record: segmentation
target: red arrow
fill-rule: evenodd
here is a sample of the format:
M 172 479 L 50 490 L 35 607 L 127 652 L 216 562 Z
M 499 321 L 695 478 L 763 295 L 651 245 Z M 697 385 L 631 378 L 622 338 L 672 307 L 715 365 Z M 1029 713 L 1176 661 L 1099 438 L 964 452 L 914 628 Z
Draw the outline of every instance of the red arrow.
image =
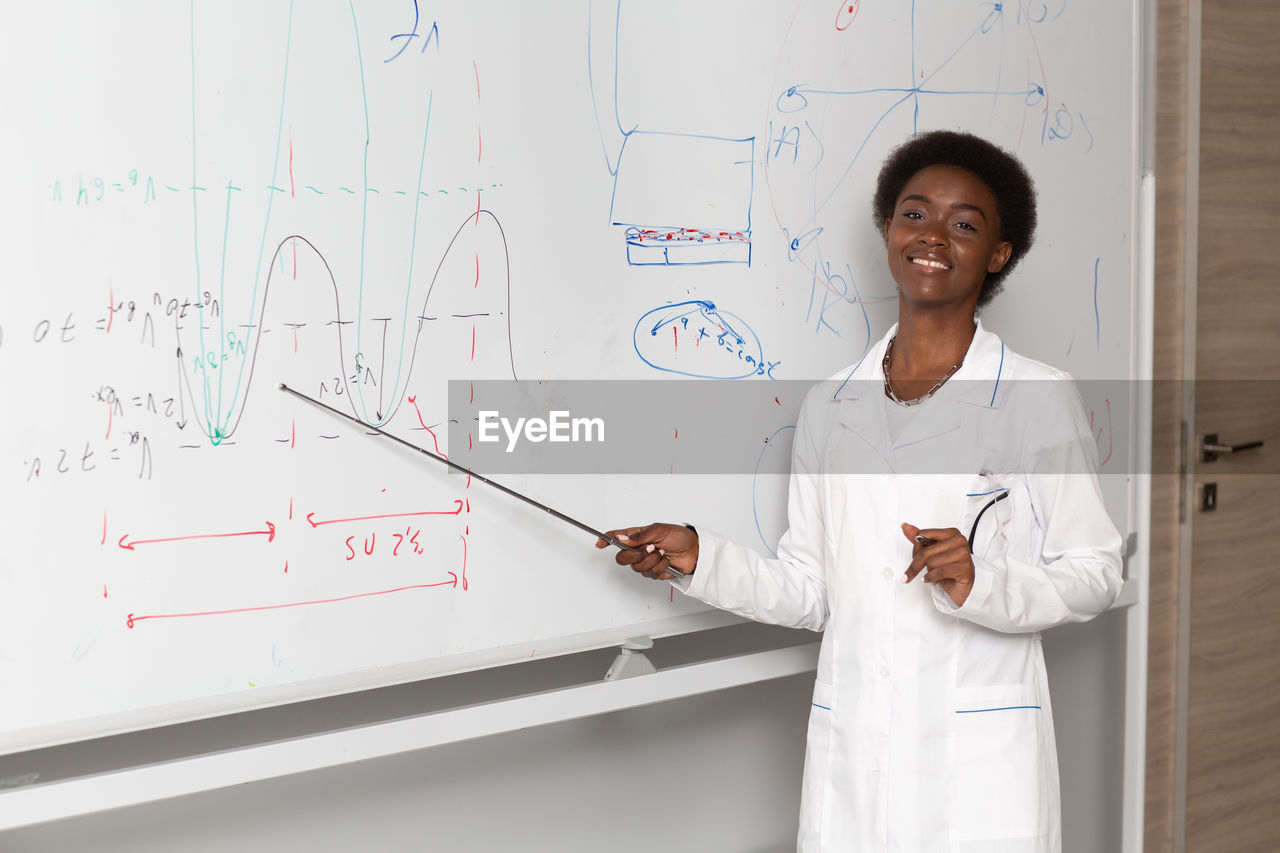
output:
M 461 499 L 455 499 L 455 508 L 450 510 L 410 512 L 324 520 L 316 521 L 314 512 L 308 513 L 306 517 L 309 524 L 314 528 L 324 525 L 342 523 L 406 517 L 448 515 L 455 516 L 460 515 L 463 509 L 464 503 Z
M 266 535 L 269 543 L 274 540 L 276 528 L 274 523 L 266 521 L 267 529 L 261 530 L 214 534 L 204 534 L 175 537 L 127 541 L 128 534 L 121 536 L 118 542 L 120 548 L 133 551 L 137 545 L 162 543 L 201 539 L 224 538 L 260 535 Z
M 334 598 L 303 601 L 211 611 L 146 615 L 128 614 L 126 621 L 127 627 L 134 628 L 136 623 L 148 620 L 175 619 L 248 613 L 343 602 L 410 591 L 442 587 L 457 587 L 458 577 L 454 572 L 449 571 L 452 580 L 433 583 L 425 583 L 349 595 Z

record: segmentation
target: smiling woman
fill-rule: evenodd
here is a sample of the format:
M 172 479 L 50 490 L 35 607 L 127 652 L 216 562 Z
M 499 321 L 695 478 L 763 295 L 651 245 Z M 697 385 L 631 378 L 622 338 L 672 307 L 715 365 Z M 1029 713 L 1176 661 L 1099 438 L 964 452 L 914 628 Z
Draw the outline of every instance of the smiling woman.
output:
M 951 131 L 934 131 L 895 148 L 880 171 L 873 203 L 873 217 L 884 235 L 890 271 L 899 289 L 899 324 L 887 350 L 884 365 L 886 395 L 900 403 L 914 404 L 932 395 L 961 365 L 972 340 L 976 311 L 997 296 L 1007 275 L 1032 245 L 1036 220 L 1034 184 L 1018 160 L 977 136 Z
M 987 270 L 977 307 L 984 307 L 999 293 L 1005 279 L 1033 244 L 1037 220 L 1034 182 L 1019 161 L 980 137 L 953 131 L 935 131 L 919 136 L 892 151 L 880 170 L 872 203 L 873 219 L 878 229 L 886 233 L 910 184 L 924 175 L 946 167 L 965 173 L 977 184 L 961 179 L 966 186 L 957 188 L 969 195 L 968 204 L 976 204 L 974 194 L 986 198 L 990 206 L 980 209 L 984 226 L 995 230 L 1000 241 L 1010 243 L 1010 251 L 1002 267 Z M 967 199 L 955 199 L 956 203 L 964 205 Z
M 1051 853 L 1061 851 L 1061 816 L 1055 738 L 1039 630 L 1091 618 L 1111 606 L 1121 588 L 1120 538 L 1104 507 L 1098 482 L 1096 446 L 1079 396 L 1066 374 L 1011 352 L 977 321 L 977 310 L 995 296 L 1005 275 L 1030 247 L 1036 219 L 1033 183 L 1017 159 L 978 137 L 948 131 L 920 134 L 891 153 L 880 174 L 873 207 L 898 292 L 899 322 L 856 364 L 809 392 L 796 425 L 787 530 L 770 560 L 704 527 L 658 524 L 609 532 L 633 545 L 614 559 L 649 577 L 669 579 L 689 595 L 752 619 L 824 631 L 811 714 L 801 806 L 799 845 L 801 850 L 992 850 Z
M 936 165 L 920 171 L 904 186 L 895 215 L 883 225 L 890 269 L 905 298 L 919 301 L 921 308 L 957 302 L 973 314 L 987 275 L 1000 272 L 1009 260 L 1013 244 L 1003 239 L 995 199 L 989 189 L 974 174 L 954 166 Z

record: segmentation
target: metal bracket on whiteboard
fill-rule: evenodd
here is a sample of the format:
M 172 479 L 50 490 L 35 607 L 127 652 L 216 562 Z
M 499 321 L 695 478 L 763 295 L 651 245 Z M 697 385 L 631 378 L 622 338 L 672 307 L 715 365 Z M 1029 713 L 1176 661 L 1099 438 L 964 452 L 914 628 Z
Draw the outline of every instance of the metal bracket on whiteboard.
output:
M 654 646 L 652 639 L 645 637 L 627 638 L 622 646 L 619 653 L 604 676 L 604 681 L 612 681 L 644 675 L 652 674 L 657 671 L 655 665 L 643 654 Z

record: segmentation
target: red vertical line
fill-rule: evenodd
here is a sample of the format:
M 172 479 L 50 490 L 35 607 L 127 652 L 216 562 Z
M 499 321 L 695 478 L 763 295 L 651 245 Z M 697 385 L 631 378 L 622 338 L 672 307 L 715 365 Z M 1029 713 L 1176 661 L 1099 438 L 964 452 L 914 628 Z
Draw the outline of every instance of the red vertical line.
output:
M 478 126 L 477 131 L 477 139 L 478 147 L 477 162 L 479 163 L 481 159 L 482 149 L 482 131 Z
M 108 598 L 108 590 L 106 585 L 104 583 L 103 591 L 103 595 L 104 599 Z
M 477 207 L 476 209 L 474 225 L 478 226 L 479 217 L 481 210 L 481 199 L 480 192 L 481 191 L 477 190 Z
M 289 564 L 287 559 L 286 558 L 284 565 L 284 573 L 288 573 L 289 569 Z
M 108 334 L 111 330 L 113 318 L 115 312 L 114 305 L 113 287 L 109 284 L 108 322 L 107 323 L 106 331 Z
M 474 361 L 475 354 L 476 332 L 476 325 L 474 321 L 473 322 L 472 336 L 471 343 L 471 351 L 470 355 L 471 361 Z
M 109 439 L 111 433 L 113 418 L 113 407 L 109 402 L 108 407 L 108 422 L 106 432 L 104 439 Z
M 295 448 L 296 444 L 296 420 L 291 418 L 291 432 L 290 447 L 291 449 Z
M 479 266 L 479 262 L 478 251 L 475 256 L 475 278 L 473 288 L 478 288 L 479 279 L 480 277 Z
M 673 332 L 673 349 L 678 352 L 678 328 L 674 325 L 672 326 Z
M 298 337 L 297 328 L 294 326 L 293 331 L 294 352 L 297 353 L 298 349 Z
M 103 519 L 102 538 L 100 544 L 105 546 L 107 535 L 107 515 L 104 510 Z
M 474 383 L 473 380 L 470 384 L 470 403 L 474 403 Z
M 288 518 L 291 520 L 293 517 L 293 500 L 294 499 L 290 498 L 289 505 Z
M 293 170 L 293 155 L 292 130 L 290 126 L 289 137 L 289 156 L 288 163 L 291 192 L 291 197 L 296 197 L 296 191 Z

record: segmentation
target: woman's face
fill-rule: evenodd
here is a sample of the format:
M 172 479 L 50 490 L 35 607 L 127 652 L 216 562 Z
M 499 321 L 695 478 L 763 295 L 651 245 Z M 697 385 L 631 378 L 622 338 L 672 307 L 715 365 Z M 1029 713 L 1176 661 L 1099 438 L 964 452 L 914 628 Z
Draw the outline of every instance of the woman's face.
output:
M 972 314 L 987 273 L 999 272 L 1007 262 L 1013 249 L 1010 243 L 1000 239 L 1000 224 L 993 193 L 976 175 L 960 167 L 935 164 L 916 173 L 904 186 L 884 231 L 890 271 L 904 298 L 923 307 L 967 307 Z

